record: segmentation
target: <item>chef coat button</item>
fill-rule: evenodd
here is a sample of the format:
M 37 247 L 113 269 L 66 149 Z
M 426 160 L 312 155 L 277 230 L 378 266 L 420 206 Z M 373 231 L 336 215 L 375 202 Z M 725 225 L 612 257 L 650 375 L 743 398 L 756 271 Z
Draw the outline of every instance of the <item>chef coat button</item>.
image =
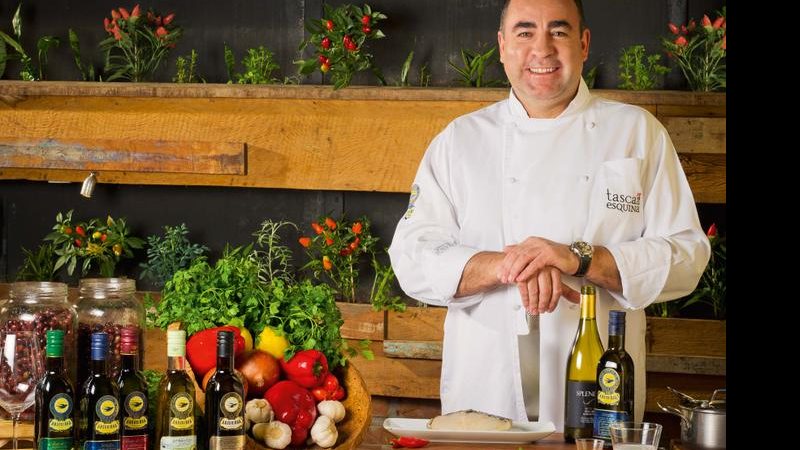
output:
M 514 177 L 509 177 L 508 179 L 511 184 L 514 184 L 518 182 L 518 179 Z
M 595 122 L 591 122 L 588 124 L 588 128 L 591 129 L 595 128 L 596 124 Z
M 582 181 L 584 182 L 588 182 L 589 180 L 589 176 L 587 175 L 583 175 L 581 178 Z

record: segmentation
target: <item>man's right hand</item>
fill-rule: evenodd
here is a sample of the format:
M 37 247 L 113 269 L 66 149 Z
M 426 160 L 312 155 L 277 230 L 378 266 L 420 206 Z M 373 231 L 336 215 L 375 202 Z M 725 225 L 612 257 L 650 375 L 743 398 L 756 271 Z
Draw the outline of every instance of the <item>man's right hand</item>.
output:
M 579 303 L 580 299 L 580 294 L 576 291 L 561 281 L 561 272 L 557 268 L 548 266 L 533 274 L 525 280 L 516 283 L 519 290 L 523 306 L 527 312 L 531 315 L 553 312 L 558 305 L 559 299 L 563 296 L 569 301 L 575 303 Z

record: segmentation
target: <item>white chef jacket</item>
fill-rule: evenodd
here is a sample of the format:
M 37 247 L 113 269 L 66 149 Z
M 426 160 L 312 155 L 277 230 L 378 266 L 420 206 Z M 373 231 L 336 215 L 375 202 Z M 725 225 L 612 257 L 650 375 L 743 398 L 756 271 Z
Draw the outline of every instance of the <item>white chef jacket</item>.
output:
M 518 336 L 528 334 L 528 319 L 515 284 L 467 297 L 454 298 L 466 262 L 479 251 L 500 251 L 533 235 L 566 244 L 581 240 L 608 248 L 617 263 L 623 287 L 622 295 L 598 288 L 596 312 L 602 342 L 607 343 L 608 312 L 612 309 L 627 309 L 626 347 L 635 363 L 635 418 L 643 418 L 645 393 L 645 307 L 652 303 L 681 297 L 693 291 L 710 257 L 710 245 L 700 226 L 693 197 L 667 130 L 647 111 L 637 107 L 593 96 L 582 80 L 576 96 L 557 119 L 531 119 L 512 91 L 507 99 L 456 119 L 431 141 L 417 172 L 408 209 L 398 223 L 389 252 L 400 285 L 408 295 L 425 303 L 449 307 L 445 321 L 440 395 L 443 413 L 470 408 L 519 420 L 527 420 L 521 380 Z M 556 311 L 540 316 L 539 421 L 551 421 L 563 432 L 566 364 L 580 315 L 580 307 L 562 298 Z M 578 291 L 582 280 L 564 275 L 561 280 Z

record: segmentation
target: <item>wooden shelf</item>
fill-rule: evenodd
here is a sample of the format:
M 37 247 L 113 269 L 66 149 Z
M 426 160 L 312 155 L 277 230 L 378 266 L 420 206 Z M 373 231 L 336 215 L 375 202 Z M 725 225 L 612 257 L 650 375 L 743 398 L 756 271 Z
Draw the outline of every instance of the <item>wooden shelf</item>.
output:
M 210 84 L 54 82 L 0 81 L 0 179 L 80 182 L 89 170 L 99 170 L 98 183 L 222 186 L 357 191 L 408 192 L 420 160 L 431 139 L 452 119 L 507 97 L 508 89 L 358 87 L 335 91 L 329 86 L 247 86 Z M 698 202 L 725 203 L 726 95 L 718 93 L 594 90 L 596 95 L 642 106 L 657 116 L 670 132 Z M 240 149 L 246 161 L 232 170 L 213 169 L 176 171 L 175 164 L 158 166 L 165 154 L 146 151 L 161 142 L 168 142 L 172 148 L 185 147 L 190 158 L 202 159 L 215 149 Z M 140 157 L 126 159 L 116 166 L 102 165 L 93 157 L 65 166 L 58 151 L 58 144 L 75 146 L 75 142 L 105 143 L 91 148 L 96 151 L 118 152 L 127 148 L 119 143 L 138 140 Z M 51 153 L 40 153 L 42 160 L 19 160 L 19 141 L 31 148 L 44 142 L 57 143 Z

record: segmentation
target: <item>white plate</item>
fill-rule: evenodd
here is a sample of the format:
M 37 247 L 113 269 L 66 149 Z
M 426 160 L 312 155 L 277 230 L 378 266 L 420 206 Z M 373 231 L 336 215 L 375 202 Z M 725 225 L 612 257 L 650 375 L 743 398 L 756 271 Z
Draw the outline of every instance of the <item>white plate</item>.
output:
M 555 425 L 551 422 L 512 422 L 511 429 L 504 431 L 460 431 L 432 430 L 427 428 L 428 419 L 386 418 L 383 423 L 384 429 L 397 436 L 411 436 L 425 439 L 436 442 L 463 442 L 486 443 L 526 443 L 541 439 L 555 432 Z

